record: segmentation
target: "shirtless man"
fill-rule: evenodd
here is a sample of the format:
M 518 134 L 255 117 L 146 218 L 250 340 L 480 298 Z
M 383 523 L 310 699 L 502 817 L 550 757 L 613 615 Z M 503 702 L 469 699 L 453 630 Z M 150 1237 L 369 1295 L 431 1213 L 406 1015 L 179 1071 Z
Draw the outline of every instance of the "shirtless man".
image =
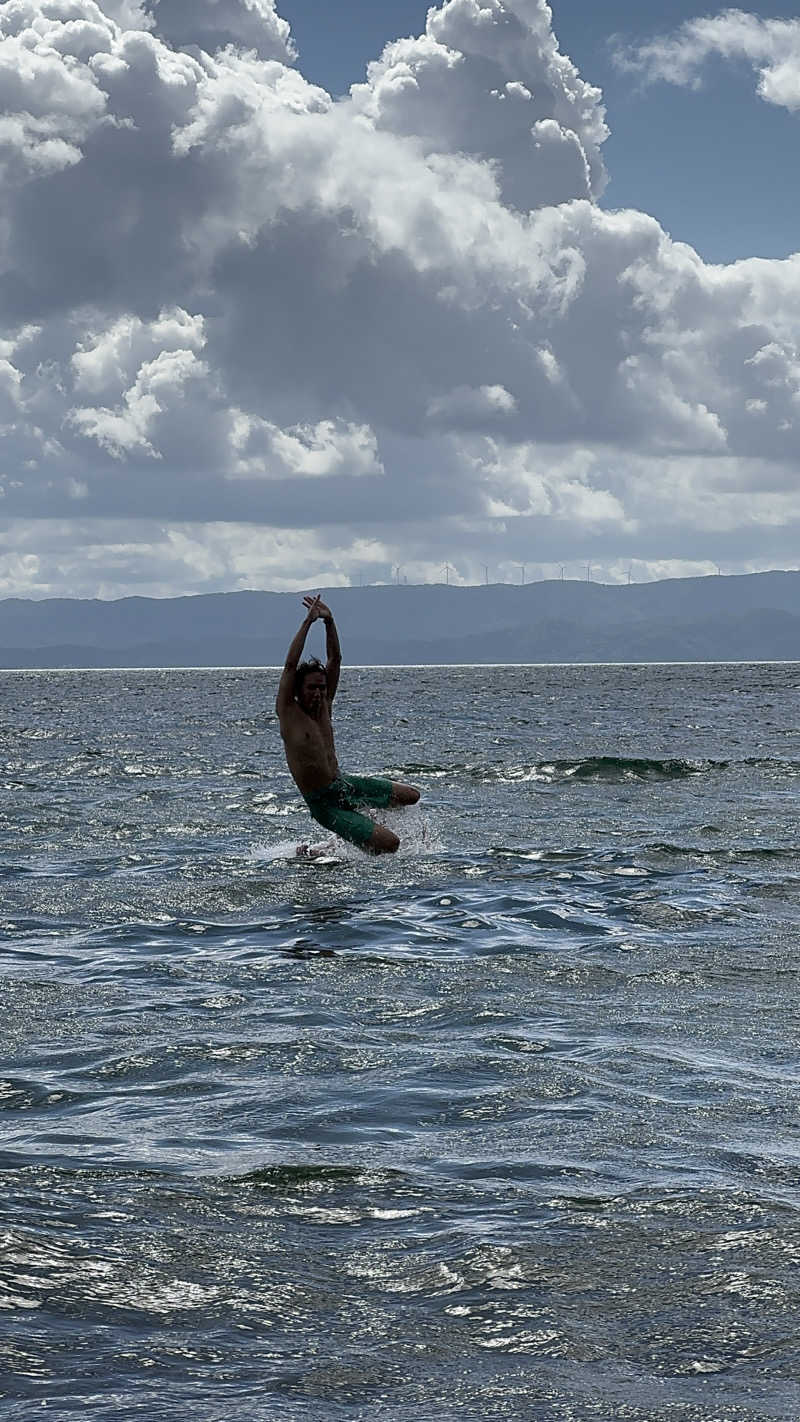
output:
M 335 623 L 329 608 L 317 597 L 306 596 L 303 600 L 308 613 L 290 646 L 279 685 L 276 706 L 288 767 L 314 818 L 321 825 L 369 853 L 394 853 L 400 845 L 397 835 L 358 810 L 365 805 L 381 809 L 414 804 L 420 799 L 417 788 L 383 778 L 343 775 L 339 769 L 334 742 L 331 713 L 341 668 L 341 653 Z M 300 662 L 308 632 L 314 621 L 321 618 L 326 626 L 326 667 L 316 659 Z

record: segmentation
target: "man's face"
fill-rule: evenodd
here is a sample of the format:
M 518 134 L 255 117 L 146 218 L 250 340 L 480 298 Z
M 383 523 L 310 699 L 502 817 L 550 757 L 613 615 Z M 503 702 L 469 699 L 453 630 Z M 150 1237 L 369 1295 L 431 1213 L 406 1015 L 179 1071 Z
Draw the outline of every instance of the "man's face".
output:
M 327 687 L 325 675 L 321 672 L 311 672 L 304 679 L 297 699 L 302 709 L 313 716 L 318 714 L 322 706 Z

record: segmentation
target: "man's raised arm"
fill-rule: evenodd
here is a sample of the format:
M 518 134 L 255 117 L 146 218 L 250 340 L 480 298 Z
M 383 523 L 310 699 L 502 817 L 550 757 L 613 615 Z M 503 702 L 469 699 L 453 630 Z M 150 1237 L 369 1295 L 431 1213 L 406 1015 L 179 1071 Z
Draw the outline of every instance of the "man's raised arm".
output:
M 305 596 L 304 603 L 311 612 L 312 606 L 316 608 L 316 616 L 321 618 L 325 622 L 326 632 L 326 675 L 328 700 L 333 701 L 338 685 L 341 667 L 341 652 L 338 635 L 333 616 L 329 608 L 317 597 Z
M 326 633 L 326 671 L 328 700 L 332 701 L 336 693 L 339 681 L 341 666 L 341 652 L 338 634 L 333 615 L 321 604 L 321 614 L 325 623 Z
M 309 629 L 313 623 L 321 614 L 320 609 L 323 606 L 318 598 L 304 598 L 307 609 L 307 615 L 292 641 L 288 650 L 283 671 L 280 679 L 275 706 L 276 712 L 279 718 L 292 706 L 294 699 L 294 690 L 297 667 L 302 655 Z

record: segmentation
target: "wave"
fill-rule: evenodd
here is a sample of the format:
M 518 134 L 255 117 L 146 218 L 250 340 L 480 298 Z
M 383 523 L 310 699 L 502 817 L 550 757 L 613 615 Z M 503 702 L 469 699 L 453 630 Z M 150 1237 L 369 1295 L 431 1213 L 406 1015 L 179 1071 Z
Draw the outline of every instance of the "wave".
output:
M 281 1190 L 295 1190 L 307 1188 L 332 1187 L 351 1185 L 378 1186 L 408 1179 L 405 1172 L 397 1169 L 341 1164 L 283 1161 L 251 1170 L 243 1175 L 223 1176 L 222 1180 L 225 1184 Z
M 621 780 L 679 780 L 701 775 L 720 773 L 739 766 L 779 772 L 793 776 L 800 772 L 800 763 L 772 758 L 747 758 L 741 761 L 704 758 L 659 758 L 599 756 L 573 760 L 558 760 L 540 763 L 526 769 L 538 773 L 539 778 L 616 781 Z M 536 774 L 519 775 L 512 769 L 497 773 L 499 778 L 538 778 Z
M 601 780 L 636 779 L 679 779 L 728 768 L 729 761 L 700 760 L 677 758 L 640 758 L 605 756 L 597 756 L 574 761 L 557 761 L 551 763 L 553 770 L 566 778 Z
M 655 758 L 612 756 L 592 756 L 576 759 L 554 759 L 516 765 L 489 766 L 472 763 L 453 763 L 449 765 L 414 763 L 395 768 L 393 774 L 437 779 L 466 777 L 486 783 L 537 781 L 548 783 L 569 780 L 621 781 L 625 780 L 680 779 L 728 769 L 730 761 L 686 758 Z
M 723 848 L 712 848 L 657 841 L 643 846 L 648 852 L 661 854 L 665 856 L 699 858 L 715 861 L 736 861 L 786 859 L 796 861 L 800 855 L 800 848 L 781 846 L 727 846 Z

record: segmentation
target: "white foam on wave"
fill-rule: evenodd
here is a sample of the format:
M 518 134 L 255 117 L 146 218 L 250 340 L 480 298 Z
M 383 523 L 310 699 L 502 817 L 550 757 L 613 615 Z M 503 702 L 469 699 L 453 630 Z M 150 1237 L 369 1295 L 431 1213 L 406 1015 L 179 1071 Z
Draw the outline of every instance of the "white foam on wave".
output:
M 252 846 L 247 856 L 248 861 L 252 863 L 266 863 L 284 860 L 295 857 L 298 846 L 297 840 L 287 839 L 274 844 L 261 844 Z

